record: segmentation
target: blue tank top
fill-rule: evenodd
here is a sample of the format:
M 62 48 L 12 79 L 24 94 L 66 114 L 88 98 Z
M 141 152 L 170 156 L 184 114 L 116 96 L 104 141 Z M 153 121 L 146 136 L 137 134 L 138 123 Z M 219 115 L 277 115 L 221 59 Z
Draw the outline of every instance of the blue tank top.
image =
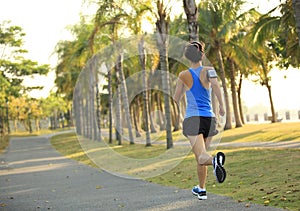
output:
M 190 89 L 186 91 L 187 103 L 187 105 L 185 117 L 186 118 L 193 116 L 213 117 L 215 116 L 212 110 L 211 101 L 211 89 L 207 89 L 202 86 L 200 79 L 200 75 L 201 71 L 203 68 L 203 66 L 197 67 L 199 68 L 193 69 L 189 68 L 189 72 L 191 73 L 193 80 L 193 85 Z

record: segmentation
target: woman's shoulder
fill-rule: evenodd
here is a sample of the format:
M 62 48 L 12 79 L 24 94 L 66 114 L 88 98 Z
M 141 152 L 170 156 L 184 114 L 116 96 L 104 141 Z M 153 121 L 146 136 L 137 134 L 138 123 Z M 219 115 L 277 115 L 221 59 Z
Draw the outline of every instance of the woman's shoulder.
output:
M 190 77 L 190 74 L 189 70 L 183 70 L 185 71 L 181 71 L 179 74 L 179 78 L 182 79 L 187 79 L 185 78 Z

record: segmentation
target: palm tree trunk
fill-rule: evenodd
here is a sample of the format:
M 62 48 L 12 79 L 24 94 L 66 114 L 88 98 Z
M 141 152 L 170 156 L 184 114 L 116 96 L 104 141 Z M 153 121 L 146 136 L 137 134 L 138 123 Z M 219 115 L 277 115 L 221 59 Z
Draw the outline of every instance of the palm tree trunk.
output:
M 234 62 L 229 57 L 230 71 L 230 79 L 231 87 L 232 99 L 234 115 L 236 124 L 236 127 L 242 127 L 242 124 L 238 110 L 237 96 L 236 92 L 235 75 L 235 69 Z
M 97 76 L 96 81 L 97 81 L 96 84 L 96 103 L 97 109 L 96 107 L 97 112 L 96 110 L 97 118 L 97 140 L 102 141 L 101 126 L 101 112 L 100 107 L 101 103 L 100 99 L 101 101 L 99 90 L 99 79 Z
M 145 126 L 144 124 L 146 135 L 146 146 L 151 146 L 150 134 L 149 127 L 149 120 L 148 116 L 149 112 L 148 95 L 147 79 L 146 68 L 146 60 L 144 44 L 144 38 L 142 37 L 138 45 L 139 57 L 139 61 L 142 68 L 142 72 L 143 88 L 142 86 L 143 92 L 143 108 L 144 114 L 145 120 L 144 118 Z
M 167 60 L 166 58 L 162 58 L 163 60 L 165 59 L 165 61 L 161 62 L 162 63 L 161 66 L 165 66 L 166 67 L 162 67 L 162 75 L 164 95 L 164 101 L 165 117 L 166 121 L 167 145 L 167 149 L 169 149 L 173 147 L 172 133 L 171 124 L 171 114 L 170 101 L 169 94 L 167 94 L 169 89 L 168 83 L 169 77 L 168 70 L 163 68 L 167 68 Z
M 242 105 L 241 95 L 241 91 L 243 78 L 243 74 L 240 74 L 239 82 L 237 91 L 238 97 L 237 95 L 239 107 L 239 113 L 241 118 L 242 124 L 245 124 Z
M 119 72 L 121 89 L 122 99 L 124 105 L 125 115 L 125 119 L 126 119 L 129 136 L 130 144 L 134 144 L 134 139 L 132 130 L 131 115 L 130 117 L 129 103 L 127 89 L 126 81 L 125 79 L 123 67 L 123 54 L 122 52 L 119 56 L 118 70 Z
M 155 133 L 157 132 L 154 124 L 152 113 L 153 110 L 154 112 L 154 103 L 151 102 L 154 102 L 153 97 L 152 91 L 150 90 L 148 90 L 148 94 L 149 104 L 148 102 L 149 111 L 150 127 L 150 129 L 151 133 Z
M 122 143 L 122 114 L 121 109 L 122 111 L 121 100 L 121 89 L 119 73 L 118 68 L 119 68 L 117 64 L 116 67 L 116 76 L 117 86 L 116 93 L 117 91 L 116 102 L 116 121 L 116 140 L 117 140 L 119 145 L 123 144 Z M 118 65 L 120 61 L 118 61 L 117 63 Z M 119 56 L 118 60 L 120 58 Z
M 136 135 L 136 137 L 141 137 L 139 125 L 138 121 L 139 115 L 139 101 L 137 97 L 136 99 L 137 103 L 133 104 L 132 107 L 132 113 L 134 124 Z
M 112 109 L 113 104 L 112 95 L 112 77 L 111 70 L 109 70 L 107 74 L 108 82 L 108 106 L 109 104 L 108 112 L 108 116 L 109 132 L 109 143 L 112 143 L 112 132 L 113 128 Z
M 84 99 L 82 95 L 80 94 L 82 94 L 81 91 L 80 91 L 79 94 L 78 99 L 79 97 L 78 101 L 79 99 L 79 112 L 80 110 L 79 118 L 80 122 L 79 125 L 80 129 L 80 133 L 83 137 L 85 133 L 85 126 L 84 119 L 85 121 L 84 115 L 85 117 L 84 112 Z M 82 87 L 80 84 L 80 90 L 81 90 Z
M 89 72 L 90 81 L 89 79 L 90 96 L 90 116 L 91 134 L 91 139 L 93 140 L 97 140 L 96 120 L 95 117 L 96 112 L 95 109 L 95 76 L 93 68 L 89 70 L 90 74 Z
M 300 47 L 300 0 L 293 0 L 292 3 L 293 1 L 293 6 L 294 12 L 296 23 L 296 28 L 298 36 L 299 45 Z
M 162 75 L 162 86 L 164 93 L 164 102 L 166 121 L 167 145 L 167 149 L 169 149 L 173 147 L 172 133 L 171 128 L 171 117 L 170 108 L 169 87 L 169 72 L 167 47 L 168 45 L 168 14 L 166 14 L 166 10 L 164 7 L 164 3 L 159 0 L 157 2 L 158 15 L 159 17 L 156 23 L 156 27 L 158 32 L 157 37 L 157 42 L 159 50 L 160 58 L 160 64 Z
M 197 23 L 198 15 L 198 8 L 196 4 L 195 0 L 183 0 L 183 4 L 185 13 L 187 17 L 188 26 L 189 34 L 189 40 L 192 41 L 197 41 L 199 36 L 198 35 L 198 21 Z
M 157 116 L 157 121 L 156 121 L 159 125 L 159 130 L 161 131 L 165 129 L 164 125 L 164 121 L 162 115 L 163 111 L 163 107 L 161 103 L 160 97 L 160 93 L 158 92 L 157 91 L 154 95 L 155 100 L 156 104 L 156 111 L 158 111 Z
M 224 93 L 225 102 L 226 110 L 226 123 L 224 128 L 225 130 L 230 129 L 232 128 L 231 115 L 229 103 L 229 98 L 226 84 L 226 80 L 224 68 L 222 56 L 221 49 L 221 47 L 218 47 L 217 50 L 217 58 L 220 72 L 221 82 L 222 80 L 222 85 Z
M 117 93 L 116 110 L 116 120 L 114 121 L 116 121 L 115 125 L 116 123 L 116 129 L 115 131 L 116 135 L 116 140 L 118 141 L 118 145 L 122 145 L 122 125 L 121 108 L 121 89 L 119 85 L 117 88 Z
M 180 116 L 179 107 L 177 103 L 176 104 L 174 100 L 171 100 L 171 102 L 172 108 L 174 112 L 172 112 L 172 117 L 174 129 L 173 130 L 174 132 L 179 130 L 180 128 Z
M 93 135 L 92 130 L 93 132 L 92 118 L 93 120 L 92 115 L 92 90 L 90 88 L 91 85 L 89 84 L 91 83 L 89 75 L 87 75 L 88 80 L 87 83 L 88 84 L 85 84 L 87 91 L 87 96 L 86 100 L 87 106 L 87 123 L 86 121 L 88 128 L 88 138 L 91 140 L 93 140 Z
M 80 84 L 79 82 L 75 88 L 75 90 L 73 100 L 73 109 L 75 117 L 75 122 L 76 132 L 78 135 L 82 135 L 81 118 L 81 107 L 80 90 Z
M 272 97 L 271 87 L 267 82 L 266 86 L 268 90 L 269 97 L 271 108 L 272 118 L 271 122 L 272 120 L 272 124 L 273 123 L 277 122 L 277 119 L 275 111 Z

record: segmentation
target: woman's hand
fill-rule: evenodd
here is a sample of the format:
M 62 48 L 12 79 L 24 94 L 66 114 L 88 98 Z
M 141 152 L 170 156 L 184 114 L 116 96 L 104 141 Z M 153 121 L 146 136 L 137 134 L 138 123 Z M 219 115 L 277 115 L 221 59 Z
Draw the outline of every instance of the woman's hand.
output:
M 223 116 L 225 115 L 225 111 L 223 106 L 220 105 L 219 108 L 219 113 L 222 117 Z

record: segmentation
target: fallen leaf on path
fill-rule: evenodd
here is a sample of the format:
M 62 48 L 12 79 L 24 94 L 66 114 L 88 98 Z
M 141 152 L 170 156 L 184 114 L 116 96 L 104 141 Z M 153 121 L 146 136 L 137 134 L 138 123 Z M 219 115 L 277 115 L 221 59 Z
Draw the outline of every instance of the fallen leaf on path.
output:
M 250 203 L 248 203 L 244 205 L 246 206 L 244 207 L 248 207 L 247 208 L 251 206 Z

